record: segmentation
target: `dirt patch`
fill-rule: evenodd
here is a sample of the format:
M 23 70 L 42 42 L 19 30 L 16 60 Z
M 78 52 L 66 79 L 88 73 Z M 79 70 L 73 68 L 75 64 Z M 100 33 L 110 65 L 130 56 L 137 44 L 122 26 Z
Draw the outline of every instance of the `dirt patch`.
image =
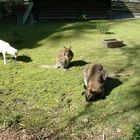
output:
M 38 140 L 42 139 L 45 140 L 45 138 L 39 131 L 37 132 L 34 130 L 21 129 L 11 128 L 7 128 L 3 129 L 0 129 L 0 140 Z

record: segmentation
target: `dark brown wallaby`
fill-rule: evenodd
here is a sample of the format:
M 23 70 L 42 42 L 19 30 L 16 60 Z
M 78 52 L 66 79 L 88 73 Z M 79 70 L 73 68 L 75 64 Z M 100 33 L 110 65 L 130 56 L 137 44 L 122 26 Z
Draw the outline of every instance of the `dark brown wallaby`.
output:
M 85 68 L 84 71 L 84 77 L 85 87 L 84 85 L 85 90 L 82 94 L 82 95 L 85 94 L 86 100 L 86 101 L 90 101 L 96 97 L 96 96 L 100 95 L 104 97 L 105 96 L 104 93 L 104 85 L 107 78 L 107 73 L 103 67 L 103 66 L 99 64 L 95 64 L 91 63 L 93 64 L 87 65 L 89 66 Z
M 82 94 L 82 95 L 85 94 L 86 100 L 86 101 L 90 101 L 94 99 L 96 96 L 101 95 L 101 97 L 105 97 L 104 88 L 105 88 L 104 86 L 107 79 L 108 78 L 118 77 L 125 76 L 130 76 L 133 74 L 129 73 L 110 73 L 105 70 L 101 64 L 95 64 L 91 63 L 91 64 L 87 66 L 84 70 L 84 80 L 85 84 L 84 86 L 85 90 Z

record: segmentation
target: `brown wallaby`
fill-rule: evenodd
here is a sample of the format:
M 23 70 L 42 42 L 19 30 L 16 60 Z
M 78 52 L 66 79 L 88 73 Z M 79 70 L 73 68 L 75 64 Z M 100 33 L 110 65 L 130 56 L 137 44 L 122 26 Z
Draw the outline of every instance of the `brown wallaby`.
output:
M 103 67 L 103 66 L 99 64 L 95 64 L 91 63 L 93 64 L 87 65 L 89 66 L 85 68 L 84 71 L 84 77 L 85 87 L 84 85 L 85 90 L 82 94 L 82 95 L 85 94 L 86 101 L 90 101 L 94 99 L 96 96 L 101 95 L 102 97 L 106 96 L 104 94 L 104 85 L 107 78 L 107 73 Z
M 71 47 L 68 48 L 64 47 L 64 50 L 59 53 L 58 54 L 56 58 L 56 64 L 51 66 L 49 65 L 41 65 L 38 67 L 49 68 L 60 68 L 64 69 L 68 68 L 69 65 L 74 55 L 71 49 Z
M 85 91 L 81 93 L 83 94 L 81 95 L 85 94 L 86 101 L 90 101 L 94 99 L 95 99 L 96 96 L 101 95 L 102 99 L 103 98 L 105 97 L 104 90 L 105 90 L 104 87 L 105 83 L 108 77 L 109 78 L 124 76 L 130 76 L 133 74 L 129 73 L 110 73 L 105 70 L 101 64 L 95 64 L 91 63 L 91 64 L 87 66 L 84 70 L 84 78 L 85 86 L 84 84 Z

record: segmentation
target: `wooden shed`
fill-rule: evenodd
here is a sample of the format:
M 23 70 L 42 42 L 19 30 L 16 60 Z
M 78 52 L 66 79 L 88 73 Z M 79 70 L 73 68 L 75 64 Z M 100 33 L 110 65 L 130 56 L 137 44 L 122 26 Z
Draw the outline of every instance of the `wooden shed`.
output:
M 34 6 L 33 10 L 34 16 L 35 18 L 39 20 L 56 19 L 70 19 L 87 18 L 92 19 L 105 18 L 108 14 L 111 8 L 111 0 L 33 0 Z

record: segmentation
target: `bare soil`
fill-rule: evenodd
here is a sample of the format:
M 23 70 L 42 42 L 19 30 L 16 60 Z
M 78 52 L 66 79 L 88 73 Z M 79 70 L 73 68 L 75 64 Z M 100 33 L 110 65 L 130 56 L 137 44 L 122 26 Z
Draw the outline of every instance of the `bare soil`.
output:
M 24 129 L 20 129 L 10 128 L 6 128 L 4 129 L 0 129 L 0 140 L 37 140 L 41 139 L 41 135 L 38 135 L 38 133 L 36 133 L 30 130 L 31 131 Z

